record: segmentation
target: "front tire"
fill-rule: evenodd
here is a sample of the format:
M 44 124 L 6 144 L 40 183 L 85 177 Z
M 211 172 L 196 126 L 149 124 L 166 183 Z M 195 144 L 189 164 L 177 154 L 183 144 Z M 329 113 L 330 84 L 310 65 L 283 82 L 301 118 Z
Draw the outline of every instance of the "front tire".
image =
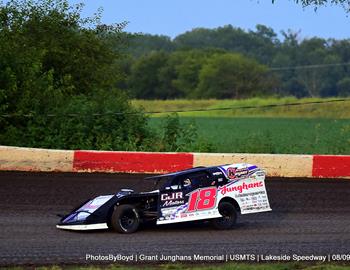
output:
M 122 205 L 116 206 L 111 217 L 111 225 L 112 229 L 120 233 L 123 233 L 127 234 L 134 233 L 139 228 L 140 222 L 140 218 L 135 206 L 126 204 Z
M 237 218 L 237 214 L 235 208 L 231 203 L 227 202 L 221 202 L 219 205 L 219 212 L 222 216 L 222 217 L 212 220 L 212 225 L 217 229 L 222 230 L 226 230 L 231 228 L 235 225 Z

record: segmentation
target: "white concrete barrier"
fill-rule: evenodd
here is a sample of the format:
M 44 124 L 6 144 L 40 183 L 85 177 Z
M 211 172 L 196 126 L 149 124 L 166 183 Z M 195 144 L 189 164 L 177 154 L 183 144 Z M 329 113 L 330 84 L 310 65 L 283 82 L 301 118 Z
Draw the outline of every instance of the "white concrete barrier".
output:
M 285 177 L 332 178 L 350 178 L 350 156 L 342 155 L 301 155 L 279 154 L 255 154 L 235 153 L 231 154 L 225 153 L 162 153 L 140 152 L 104 151 L 90 151 L 56 150 L 0 146 L 0 170 L 58 172 L 114 172 L 137 173 L 166 173 L 193 167 L 202 166 L 211 166 L 236 163 L 248 163 L 256 165 L 262 168 L 267 172 L 267 176 Z
M 45 171 L 49 172 L 53 171 L 62 172 L 73 172 L 73 163 L 74 151 L 60 150 L 54 150 L 16 147 L 0 146 L 0 170 L 19 171 Z
M 269 154 L 243 154 L 238 153 L 236 154 L 194 153 L 194 167 L 199 166 L 211 166 L 224 164 L 241 163 L 248 163 L 256 165 L 266 170 L 268 176 L 297 177 L 312 177 L 313 155 L 289 155 L 285 154 L 281 155 Z

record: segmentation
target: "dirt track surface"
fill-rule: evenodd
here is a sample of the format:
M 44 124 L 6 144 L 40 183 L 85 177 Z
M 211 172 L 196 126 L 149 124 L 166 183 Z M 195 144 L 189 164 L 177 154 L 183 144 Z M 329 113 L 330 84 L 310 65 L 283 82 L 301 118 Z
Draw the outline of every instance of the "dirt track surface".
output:
M 286 254 L 311 255 L 350 254 L 350 180 L 338 180 L 272 179 L 266 181 L 272 212 L 239 216 L 238 223 L 235 229 L 227 231 L 217 231 L 206 224 L 194 224 L 166 225 L 158 227 L 147 227 L 132 235 L 122 235 L 108 231 L 76 232 L 65 231 L 56 229 L 55 225 L 58 221 L 57 213 L 66 213 L 81 202 L 96 195 L 114 193 L 120 188 L 133 186 L 144 175 L 108 174 L 35 173 L 0 172 L 0 266 L 28 264 L 69 264 L 102 263 L 86 260 L 86 254 L 99 255 L 134 255 L 138 254 L 157 255 L 225 255 L 230 254 L 281 255 Z

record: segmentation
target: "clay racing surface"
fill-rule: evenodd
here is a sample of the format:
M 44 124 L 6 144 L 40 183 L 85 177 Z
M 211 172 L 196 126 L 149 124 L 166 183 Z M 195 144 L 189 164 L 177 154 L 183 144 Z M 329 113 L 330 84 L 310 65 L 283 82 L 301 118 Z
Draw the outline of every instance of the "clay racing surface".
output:
M 121 188 L 133 186 L 143 175 L 113 174 L 38 173 L 9 172 L 0 172 L 0 265 L 43 264 L 77 264 L 94 263 L 86 258 L 87 254 L 108 256 L 109 254 L 126 256 L 139 254 L 152 255 L 181 255 L 190 256 L 199 255 L 252 254 L 279 255 L 284 254 L 313 255 L 350 254 L 350 181 L 337 179 L 319 179 L 315 180 L 299 179 L 267 179 L 266 184 L 272 210 L 271 212 L 238 216 L 238 225 L 231 231 L 217 231 L 205 223 L 149 226 L 132 235 L 123 235 L 109 231 L 73 232 L 56 229 L 55 225 L 59 219 L 55 214 L 68 212 L 74 207 L 91 197 L 103 194 L 112 194 Z

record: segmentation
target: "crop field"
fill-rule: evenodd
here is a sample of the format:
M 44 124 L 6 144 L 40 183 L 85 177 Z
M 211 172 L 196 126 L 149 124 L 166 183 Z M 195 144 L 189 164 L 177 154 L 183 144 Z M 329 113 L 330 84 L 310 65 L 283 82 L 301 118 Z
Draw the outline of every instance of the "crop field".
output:
M 298 154 L 350 154 L 350 100 L 320 104 L 306 104 L 295 106 L 283 106 L 268 108 L 259 108 L 259 107 L 274 104 L 303 103 L 313 102 L 332 101 L 332 99 L 310 98 L 300 99 L 292 98 L 257 98 L 242 100 L 143 100 L 132 100 L 134 106 L 143 107 L 145 111 L 180 111 L 249 106 L 257 106 L 253 109 L 241 109 L 193 112 L 182 112 L 178 113 L 182 124 L 195 123 L 200 137 L 212 144 L 211 152 L 230 153 L 275 153 Z M 150 125 L 160 132 L 164 116 L 170 114 L 150 114 Z
M 350 154 L 350 100 L 320 104 L 304 104 L 295 106 L 261 107 L 272 104 L 302 103 L 330 101 L 333 99 L 310 98 L 300 99 L 291 98 L 257 98 L 242 100 L 142 100 L 132 100 L 133 105 L 144 108 L 146 112 L 153 111 L 162 112 L 179 111 L 180 122 L 184 125 L 192 123 L 196 125 L 199 137 L 212 144 L 211 152 L 236 153 L 277 153 L 300 154 Z M 164 117 L 170 113 L 150 114 L 150 126 L 160 133 L 164 121 Z M 192 112 L 182 112 L 180 111 L 238 107 L 255 106 L 259 108 L 247 109 L 217 110 Z
M 132 100 L 132 104 L 137 107 L 141 107 L 147 112 L 157 112 L 180 111 L 179 115 L 185 117 L 250 117 L 307 118 L 319 118 L 342 119 L 350 119 L 350 99 L 346 99 L 346 101 L 325 103 L 323 104 L 304 104 L 312 102 L 327 102 L 335 100 L 330 98 L 308 98 L 298 99 L 294 97 L 288 97 L 286 98 L 254 98 L 242 100 L 217 100 L 213 99 L 201 100 Z M 293 106 L 283 105 L 292 103 L 304 103 L 303 105 Z M 152 117 L 161 117 L 166 115 L 164 114 L 152 114 Z M 207 110 L 208 108 L 211 111 L 204 111 L 180 112 L 191 110 Z M 258 107 L 256 108 L 246 108 L 244 109 L 236 107 L 245 107 L 247 106 Z M 267 105 L 279 105 L 276 107 L 262 107 Z M 238 108 L 236 109 L 221 110 L 224 108 Z M 213 109 L 219 109 L 217 111 Z
M 328 119 L 266 118 L 259 118 L 195 117 L 182 117 L 180 119 L 183 124 L 194 123 L 197 127 L 197 132 L 200 137 L 213 144 L 213 150 L 210 152 L 243 153 L 278 153 L 301 154 L 350 154 L 350 119 Z M 150 125 L 160 132 L 160 128 L 163 123 L 163 118 L 150 118 Z

